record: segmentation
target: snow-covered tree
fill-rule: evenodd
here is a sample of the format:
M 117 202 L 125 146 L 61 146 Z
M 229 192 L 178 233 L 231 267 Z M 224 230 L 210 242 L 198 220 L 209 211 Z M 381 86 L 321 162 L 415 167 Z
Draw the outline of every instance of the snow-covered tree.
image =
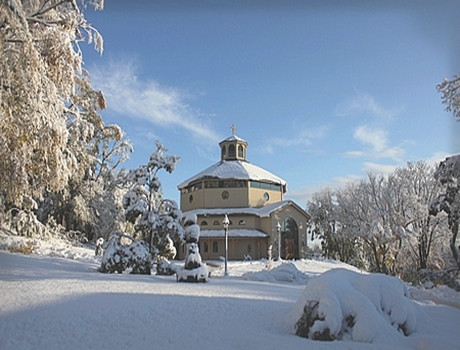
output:
M 356 238 L 350 235 L 345 234 L 341 229 L 342 227 L 339 221 L 337 204 L 335 201 L 335 193 L 329 189 L 325 189 L 312 195 L 312 200 L 307 203 L 307 210 L 311 217 L 309 224 L 309 229 L 313 237 L 321 240 L 322 253 L 324 257 L 338 260 L 349 263 L 353 263 L 356 259 L 358 251 Z
M 163 199 L 161 184 L 158 174 L 162 169 L 169 173 L 173 172 L 179 157 L 171 155 L 164 155 L 167 151 L 161 143 L 156 141 L 157 150 L 150 157 L 149 161 L 146 165 L 142 165 L 138 168 L 129 172 L 127 179 L 127 183 L 130 187 L 123 199 L 123 206 L 125 210 L 126 219 L 133 224 L 137 235 L 147 242 L 151 253 L 154 258 L 158 260 L 163 257 L 166 258 L 171 255 L 170 243 L 170 239 L 175 240 L 181 239 L 183 232 L 180 222 L 182 218 L 182 214 L 174 200 Z
M 442 103 L 446 105 L 445 111 L 452 112 L 456 118 L 460 118 L 460 76 L 456 75 L 453 79 L 449 80 L 450 79 L 445 78 L 442 83 L 438 84 L 436 88 L 442 95 Z
M 398 216 L 401 227 L 404 231 L 404 237 L 402 244 L 399 264 L 401 268 L 400 274 L 406 272 L 410 269 L 415 270 L 425 269 L 443 259 L 444 244 L 446 233 L 446 224 L 445 215 L 430 215 L 429 210 L 430 203 L 437 197 L 440 191 L 440 187 L 434 178 L 434 168 L 421 161 L 418 162 L 409 162 L 406 167 L 396 169 L 392 177 L 392 183 L 395 188 L 396 200 L 394 215 Z
M 44 200 L 40 202 L 37 214 L 40 220 L 45 223 L 51 218 L 63 226 L 65 230 L 73 230 L 83 232 L 87 239 L 92 240 L 102 235 L 107 240 L 112 232 L 123 229 L 124 218 L 121 198 L 123 194 L 122 182 L 125 176 L 123 171 L 118 171 L 117 167 L 127 159 L 132 150 L 132 146 L 126 138 L 123 131 L 117 125 L 107 125 L 93 135 L 87 147 L 85 156 L 86 170 L 82 176 L 77 173 L 72 175 L 66 187 L 60 191 L 46 193 Z
M 418 270 L 437 266 L 442 267 L 446 256 L 447 214 L 430 215 L 429 209 L 430 203 L 440 194 L 440 185 L 434 180 L 434 169 L 423 162 L 414 162 L 396 170 L 387 176 L 380 176 L 369 174 L 368 179 L 348 184 L 345 188 L 334 191 L 324 190 L 315 194 L 312 201 L 308 203 L 308 210 L 312 218 L 310 222 L 310 230 L 316 237 L 321 239 L 324 256 L 340 260 L 371 271 L 397 275 L 413 280 L 418 278 Z
M 435 215 L 439 212 L 442 211 L 446 213 L 448 218 L 448 224 L 451 231 L 450 248 L 454 259 L 458 269 L 460 269 L 460 257 L 459 252 L 460 248 L 457 242 L 457 238 L 459 230 L 460 218 L 460 155 L 454 155 L 441 162 L 435 173 L 435 177 L 439 182 L 445 186 L 443 191 L 433 202 L 430 209 L 432 214 Z
M 60 191 L 66 186 L 70 177 L 77 171 L 85 172 L 84 159 L 80 156 L 85 154 L 86 142 L 96 130 L 102 128 L 102 120 L 96 110 L 105 108 L 105 101 L 101 93 L 91 88 L 88 76 L 82 68 L 82 54 L 79 44 L 86 39 L 95 44 L 96 49 L 102 52 L 102 37 L 86 20 L 82 11 L 88 5 L 102 10 L 103 0 L 80 1 L 80 8 L 74 0 L 51 1 L 47 0 L 24 1 L 14 0 L 0 0 L 0 7 L 0 77 L 0 193 L 3 198 L 6 209 L 15 206 L 21 207 L 24 196 L 41 199 L 44 191 Z M 72 144 L 72 137 L 81 141 Z M 80 136 L 75 138 L 77 128 Z

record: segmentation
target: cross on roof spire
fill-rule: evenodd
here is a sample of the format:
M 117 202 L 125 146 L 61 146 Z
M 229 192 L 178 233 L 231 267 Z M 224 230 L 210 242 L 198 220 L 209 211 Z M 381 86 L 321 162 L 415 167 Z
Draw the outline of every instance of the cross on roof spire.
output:
M 233 123 L 231 127 L 232 133 L 234 136 L 235 134 L 236 127 Z

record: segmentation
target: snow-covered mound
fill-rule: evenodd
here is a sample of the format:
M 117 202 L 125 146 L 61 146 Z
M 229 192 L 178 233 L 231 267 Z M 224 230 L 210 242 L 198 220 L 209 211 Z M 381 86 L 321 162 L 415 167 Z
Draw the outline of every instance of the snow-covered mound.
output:
M 287 261 L 282 263 L 276 267 L 270 270 L 266 269 L 258 271 L 244 273 L 241 277 L 246 280 L 260 281 L 279 282 L 290 282 L 299 284 L 303 284 L 307 282 L 310 277 L 298 270 L 294 263 L 289 261 Z
M 334 269 L 310 280 L 294 306 L 289 319 L 290 326 L 295 329 L 297 335 L 315 340 L 351 340 L 361 342 L 383 342 L 387 339 L 393 339 L 412 334 L 416 327 L 417 305 L 409 299 L 408 289 L 402 281 L 396 278 L 380 274 L 360 274 L 346 269 Z
M 75 260 L 88 260 L 92 262 L 100 262 L 100 257 L 95 256 L 95 247 L 88 245 L 75 246 L 75 245 L 68 241 L 57 237 L 50 237 L 46 239 L 32 238 L 20 236 L 13 234 L 9 234 L 1 230 L 0 231 L 0 250 L 5 250 L 13 252 L 33 253 L 34 254 L 44 256 L 60 257 Z
M 411 298 L 415 300 L 426 301 L 430 301 L 435 304 L 441 304 L 446 305 L 460 309 L 460 293 L 449 287 L 444 285 L 439 285 L 428 289 L 421 286 L 414 287 L 410 287 L 410 292 Z

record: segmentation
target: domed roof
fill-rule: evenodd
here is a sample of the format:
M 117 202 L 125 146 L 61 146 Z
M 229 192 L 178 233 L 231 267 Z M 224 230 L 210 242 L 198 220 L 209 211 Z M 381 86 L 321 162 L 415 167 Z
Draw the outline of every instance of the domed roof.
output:
M 222 161 L 215 164 L 178 185 L 179 190 L 184 188 L 194 181 L 202 179 L 224 179 L 247 180 L 252 180 L 276 184 L 286 187 L 286 181 L 264 169 L 249 162 L 237 160 L 233 160 L 231 161 Z

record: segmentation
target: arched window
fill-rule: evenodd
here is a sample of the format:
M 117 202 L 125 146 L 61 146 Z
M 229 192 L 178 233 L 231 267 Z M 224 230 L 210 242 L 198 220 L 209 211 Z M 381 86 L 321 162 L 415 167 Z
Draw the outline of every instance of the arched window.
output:
M 229 151 L 228 149 L 229 158 L 235 158 L 236 156 L 236 154 L 235 145 L 231 144 L 230 146 L 229 144 Z
M 243 147 L 244 146 L 240 145 L 238 147 L 238 157 L 240 158 L 244 158 Z
M 221 158 L 224 159 L 226 154 L 226 147 L 224 144 L 221 149 Z
M 208 224 L 206 220 L 204 220 L 201 222 L 201 226 L 207 226 Z
M 216 253 L 218 252 L 218 242 L 216 241 L 214 241 L 212 245 L 213 252 Z
M 239 225 L 244 226 L 242 225 L 246 225 L 246 224 L 245 220 L 240 220 L 239 223 Z
M 206 242 L 205 241 L 203 245 L 204 253 L 207 253 L 208 251 L 208 243 Z
M 216 219 L 213 223 L 214 226 L 219 226 L 220 224 L 221 223 L 217 220 Z
M 252 253 L 252 248 L 251 244 L 248 244 L 247 248 L 247 252 L 248 254 Z

